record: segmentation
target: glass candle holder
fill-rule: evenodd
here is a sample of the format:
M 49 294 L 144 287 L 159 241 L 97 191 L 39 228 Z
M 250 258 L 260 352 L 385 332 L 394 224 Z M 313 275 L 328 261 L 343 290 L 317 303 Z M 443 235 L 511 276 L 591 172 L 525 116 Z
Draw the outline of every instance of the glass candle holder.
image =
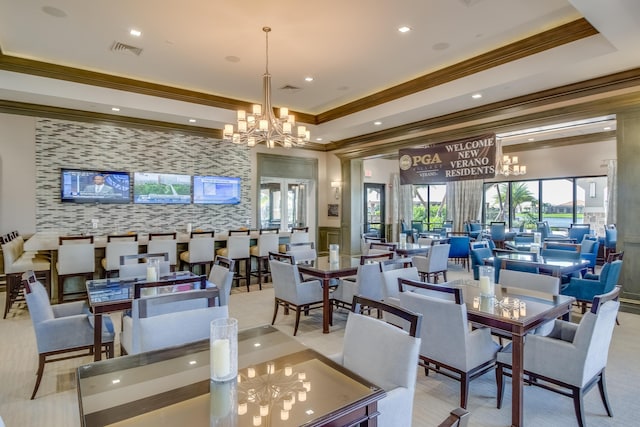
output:
M 479 285 L 480 295 L 484 297 L 494 297 L 495 293 L 494 268 L 490 266 L 479 266 Z
M 339 261 L 339 245 L 337 244 L 330 244 L 329 247 L 329 262 L 332 263 L 338 263 Z
M 238 369 L 237 337 L 238 329 L 237 318 L 220 318 L 212 321 L 210 325 L 210 378 L 214 381 L 228 381 L 237 377 Z
M 147 262 L 146 279 L 147 282 L 154 282 L 159 280 L 159 261 L 156 257 L 156 259 L 151 259 Z

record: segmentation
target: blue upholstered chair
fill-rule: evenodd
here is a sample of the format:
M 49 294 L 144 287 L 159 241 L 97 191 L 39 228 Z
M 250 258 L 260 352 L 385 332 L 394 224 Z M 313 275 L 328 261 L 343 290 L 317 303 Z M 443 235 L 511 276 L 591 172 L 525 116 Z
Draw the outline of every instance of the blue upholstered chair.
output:
M 47 290 L 36 278 L 32 270 L 24 273 L 22 282 L 26 293 L 26 300 L 35 333 L 39 360 L 36 382 L 30 399 L 34 399 L 40 385 L 46 363 L 92 354 L 94 347 L 94 339 L 93 316 L 90 312 L 86 301 L 78 301 L 61 304 L 51 305 Z M 114 329 L 109 316 L 105 315 L 103 319 L 103 329 L 102 342 L 108 356 L 112 358 L 114 354 L 113 346 L 114 336 Z M 75 353 L 71 356 L 62 354 L 70 352 Z M 82 350 L 87 350 L 87 352 L 78 352 Z
M 471 267 L 473 271 L 473 276 L 474 280 L 479 280 L 479 267 L 484 265 L 484 260 L 494 255 L 492 251 L 487 244 L 486 246 L 473 248 L 470 250 L 471 262 Z
M 590 224 L 572 224 L 568 231 L 568 237 L 578 243 L 582 242 L 584 236 L 590 234 Z
M 599 248 L 600 244 L 598 238 L 594 236 L 585 235 L 582 240 L 580 252 L 580 259 L 589 260 L 589 269 L 595 274 L 596 261 Z
M 543 242 L 545 239 L 552 238 L 565 238 L 567 237 L 560 234 L 552 233 L 551 229 L 549 225 L 548 221 L 540 221 L 536 223 L 537 225 L 537 232 L 540 232 Z
M 468 259 L 469 259 L 469 251 L 470 237 L 464 233 L 466 235 L 457 235 L 454 233 L 448 233 L 448 237 L 450 240 L 450 244 L 449 259 L 453 259 L 457 262 L 461 262 L 463 265 L 467 267 L 468 271 L 470 270 Z
M 490 227 L 490 231 L 491 239 L 495 243 L 496 247 L 500 248 L 504 248 L 504 242 L 506 239 L 506 222 L 491 222 Z
M 482 224 L 481 224 L 477 222 L 465 222 L 464 225 L 464 231 L 467 232 L 472 240 L 477 240 L 475 239 L 481 238 L 482 234 Z
M 623 261 L 615 261 L 611 263 L 605 263 L 597 279 L 583 278 L 572 277 L 569 283 L 561 289 L 560 293 L 563 295 L 573 296 L 582 306 L 584 312 L 586 309 L 586 305 L 592 301 L 596 295 L 604 294 L 613 290 L 618 283 L 622 267 Z
M 574 408 L 579 426 L 584 426 L 583 397 L 594 385 L 598 385 L 601 398 L 608 416 L 612 415 L 606 392 L 605 375 L 609 349 L 616 317 L 620 304 L 618 300 L 619 288 L 615 288 L 611 292 L 595 296 L 591 310 L 583 316 L 579 324 L 560 320 L 556 320 L 552 331 L 548 336 L 528 335 L 524 349 L 524 365 L 525 381 L 532 386 L 536 386 L 573 398 Z M 498 388 L 497 407 L 501 407 L 502 400 L 504 375 L 510 376 L 512 359 L 511 344 L 497 354 L 496 380 Z
M 606 260 L 609 253 L 616 251 L 617 239 L 617 229 L 613 228 L 606 228 L 605 231 L 604 247 L 605 251 L 604 255 Z

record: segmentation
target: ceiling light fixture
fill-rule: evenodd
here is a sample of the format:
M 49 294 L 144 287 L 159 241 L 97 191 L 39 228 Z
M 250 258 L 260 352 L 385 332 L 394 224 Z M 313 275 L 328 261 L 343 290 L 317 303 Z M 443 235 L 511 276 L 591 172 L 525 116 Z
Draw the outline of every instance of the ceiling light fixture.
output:
M 135 37 L 140 37 L 141 35 L 141 31 L 135 29 L 131 29 L 129 34 Z
M 376 126 L 379 126 L 383 123 L 380 121 L 375 121 L 373 124 Z
M 402 33 L 405 33 L 411 31 L 411 28 L 407 26 L 402 26 L 398 28 L 398 31 Z
M 478 93 L 474 94 L 472 96 L 473 99 L 478 99 L 482 98 L 482 94 Z
M 263 104 L 254 104 L 250 113 L 240 109 L 237 113 L 237 132 L 232 124 L 226 124 L 223 131 L 223 139 L 238 144 L 245 144 L 251 147 L 261 143 L 265 144 L 270 148 L 274 148 L 277 144 L 286 148 L 303 145 L 309 141 L 310 133 L 305 126 L 298 126 L 295 136 L 292 132 L 295 122 L 295 117 L 289 114 L 288 108 L 282 106 L 279 111 L 279 117 L 275 116 L 271 101 L 271 76 L 268 69 L 268 35 L 272 28 L 263 27 L 266 41 L 266 65 L 263 77 Z
M 517 176 L 526 174 L 527 170 L 526 165 L 520 165 L 519 160 L 517 156 L 510 156 L 502 154 L 502 141 L 498 139 L 496 147 L 496 173 L 507 177 L 511 175 Z

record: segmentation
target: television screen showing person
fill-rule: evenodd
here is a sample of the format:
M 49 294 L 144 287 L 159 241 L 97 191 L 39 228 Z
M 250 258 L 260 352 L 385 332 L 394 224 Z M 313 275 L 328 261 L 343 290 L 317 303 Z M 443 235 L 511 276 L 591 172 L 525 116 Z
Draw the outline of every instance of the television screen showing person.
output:
M 87 193 L 93 193 L 97 195 L 114 195 L 114 189 L 110 186 L 105 184 L 105 179 L 104 175 L 96 174 L 93 178 L 93 184 L 85 186 L 83 191 Z

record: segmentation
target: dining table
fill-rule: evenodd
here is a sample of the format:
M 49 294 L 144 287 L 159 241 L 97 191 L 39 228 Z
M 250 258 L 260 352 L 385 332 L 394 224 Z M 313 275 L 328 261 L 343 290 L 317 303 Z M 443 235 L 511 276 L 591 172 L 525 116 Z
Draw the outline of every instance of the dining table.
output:
M 360 262 L 360 258 L 346 255 L 340 255 L 337 261 L 331 262 L 329 256 L 321 256 L 312 261 L 298 264 L 298 268 L 299 272 L 320 280 L 322 284 L 323 292 L 323 333 L 330 333 L 331 315 L 332 311 L 330 306 L 331 302 L 330 297 L 330 288 L 332 285 L 332 280 L 345 277 L 354 276 L 357 272 Z
M 571 308 L 576 299 L 569 296 L 549 294 L 520 288 L 509 288 L 496 285 L 493 296 L 482 296 L 477 281 L 470 280 L 455 282 L 450 282 L 449 285 L 461 287 L 463 294 L 463 300 L 466 306 L 468 320 L 473 324 L 487 327 L 510 335 L 512 340 L 512 403 L 511 426 L 516 427 L 523 427 L 523 414 L 524 400 L 523 395 L 524 383 L 523 379 L 524 363 L 523 354 L 526 334 L 548 321 L 561 317 L 570 321 Z
M 86 281 L 86 288 L 89 306 L 94 316 L 94 361 L 101 360 L 102 333 L 103 323 L 103 314 L 131 309 L 133 299 L 138 298 L 142 288 L 154 288 L 159 289 L 163 288 L 168 292 L 171 287 L 187 282 L 198 283 L 193 279 L 199 279 L 206 287 L 217 289 L 214 285 L 207 281 L 205 276 L 200 276 L 188 271 L 179 271 L 160 276 L 158 280 L 148 281 L 144 278 L 118 278 L 96 279 Z
M 210 380 L 210 339 L 179 346 L 90 363 L 77 368 L 77 389 L 81 426 L 86 427 L 154 427 L 183 425 L 193 427 L 233 426 L 237 427 L 254 426 L 377 426 L 378 401 L 386 395 L 384 390 L 271 326 L 259 326 L 238 331 L 238 376 L 228 382 L 217 382 Z
M 497 268 L 503 268 L 509 261 L 513 261 L 521 263 L 525 263 L 533 268 L 538 268 L 541 272 L 545 272 L 557 277 L 582 271 L 588 268 L 590 261 L 581 259 L 573 260 L 553 258 L 538 256 L 533 253 L 510 251 L 501 251 L 490 257 L 484 259 L 484 264 L 493 266 Z

